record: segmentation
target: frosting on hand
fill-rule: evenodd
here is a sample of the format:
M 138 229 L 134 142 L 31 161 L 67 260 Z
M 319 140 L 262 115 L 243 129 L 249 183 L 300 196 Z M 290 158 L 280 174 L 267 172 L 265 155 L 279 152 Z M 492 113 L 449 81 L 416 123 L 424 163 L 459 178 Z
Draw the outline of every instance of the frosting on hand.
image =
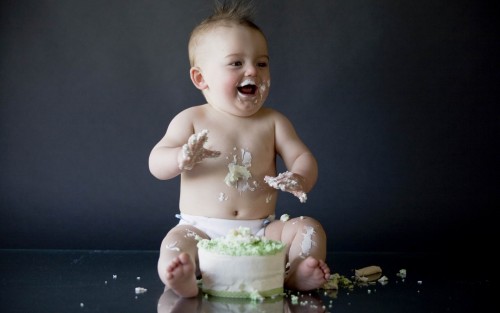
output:
M 206 158 L 215 158 L 221 155 L 220 151 L 210 150 L 205 148 L 204 146 L 208 139 L 208 130 L 205 129 L 200 132 L 196 134 L 191 135 L 187 143 L 183 145 L 182 150 L 182 158 L 178 165 L 181 170 L 191 170 L 195 165 L 201 161 Z
M 265 176 L 264 181 L 270 186 L 276 189 L 291 193 L 299 199 L 301 203 L 305 203 L 307 199 L 307 195 L 303 190 L 302 182 L 304 179 L 300 175 L 287 171 L 283 173 L 280 173 L 277 177 Z

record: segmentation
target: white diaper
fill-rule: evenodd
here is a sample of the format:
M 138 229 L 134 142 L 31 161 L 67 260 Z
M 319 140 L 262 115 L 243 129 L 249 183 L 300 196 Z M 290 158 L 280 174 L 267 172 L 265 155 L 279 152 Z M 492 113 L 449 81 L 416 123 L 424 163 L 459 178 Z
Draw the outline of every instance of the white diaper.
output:
M 176 214 L 176 217 L 180 219 L 179 225 L 191 225 L 205 232 L 210 238 L 214 238 L 226 236 L 231 229 L 236 229 L 240 227 L 246 227 L 250 229 L 253 235 L 258 236 L 263 236 L 264 234 L 265 228 L 270 222 L 274 220 L 274 216 L 271 216 L 265 219 L 245 220 L 213 218 L 209 217 L 184 214 Z

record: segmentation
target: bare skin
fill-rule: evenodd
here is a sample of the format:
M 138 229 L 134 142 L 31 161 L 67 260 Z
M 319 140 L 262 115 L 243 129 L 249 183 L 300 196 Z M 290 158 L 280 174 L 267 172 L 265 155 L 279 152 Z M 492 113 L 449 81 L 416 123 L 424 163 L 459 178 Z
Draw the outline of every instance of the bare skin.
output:
M 166 280 L 169 286 L 179 295 L 183 297 L 193 297 L 198 294 L 198 290 L 196 281 L 195 272 L 196 267 L 193 260 L 191 258 L 187 253 L 180 253 L 176 258 L 172 259 L 166 270 Z
M 288 278 L 285 284 L 288 288 L 301 291 L 306 291 L 318 288 L 322 286 L 325 282 L 325 279 L 328 279 L 330 271 L 328 267 L 324 261 L 316 259 L 311 256 L 309 256 L 297 265 L 294 272 L 289 274 Z
M 278 191 L 293 193 L 302 203 L 306 200 L 306 195 L 316 183 L 318 171 L 316 161 L 311 152 L 298 136 L 291 122 L 282 114 L 272 109 L 262 107 L 269 91 L 270 81 L 266 41 L 260 32 L 244 26 L 225 24 L 205 32 L 196 45 L 196 62 L 191 69 L 190 74 L 194 85 L 204 93 L 207 103 L 184 110 L 172 119 L 165 135 L 151 151 L 149 165 L 151 173 L 159 179 L 169 179 L 180 175 L 181 187 L 179 202 L 180 212 L 185 214 L 235 220 L 252 220 L 263 219 L 275 213 Z M 290 269 L 285 281 L 286 286 L 299 290 L 308 290 L 320 287 L 327 279 L 330 272 L 324 261 L 326 256 L 326 237 L 320 223 L 310 218 L 286 221 L 275 221 L 267 226 L 264 236 L 285 242 L 288 246 L 288 257 Z M 161 245 L 157 271 L 162 281 L 177 294 L 182 297 L 193 297 L 199 292 L 196 283 L 198 256 L 194 234 L 204 238 L 209 238 L 204 232 L 194 226 L 178 225 L 168 232 Z M 276 159 L 279 155 L 288 169 L 281 177 L 276 170 Z
M 287 254 L 290 268 L 285 278 L 285 287 L 295 290 L 305 291 L 315 289 L 321 287 L 327 281 L 330 276 L 330 270 L 328 266 L 324 261 L 326 257 L 326 234 L 318 221 L 308 217 L 301 217 L 288 220 L 287 222 L 276 221 L 268 225 L 265 232 L 265 236 L 271 239 L 281 241 L 287 243 L 288 252 Z M 314 231 L 310 237 L 310 245 L 307 244 L 306 236 L 306 229 L 313 229 Z

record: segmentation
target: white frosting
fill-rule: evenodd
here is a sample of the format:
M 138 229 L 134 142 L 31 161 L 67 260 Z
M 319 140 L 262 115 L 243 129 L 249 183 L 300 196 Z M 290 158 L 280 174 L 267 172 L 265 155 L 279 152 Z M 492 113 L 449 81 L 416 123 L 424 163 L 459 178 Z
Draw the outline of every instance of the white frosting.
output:
M 305 228 L 305 233 L 302 233 L 304 237 L 302 242 L 301 245 L 301 256 L 305 257 L 309 256 L 312 246 L 316 246 L 316 243 L 312 240 L 312 236 L 316 233 L 313 227 L 309 226 L 306 227 Z
M 259 256 L 231 256 L 214 253 L 200 248 L 199 251 L 200 268 L 202 275 L 202 289 L 208 293 L 211 291 L 222 292 L 232 292 L 239 293 L 243 292 L 252 293 L 259 293 L 283 287 L 284 281 L 285 253 L 284 249 L 280 252 L 273 255 Z
M 241 148 L 241 164 L 238 164 L 238 159 L 237 155 L 233 155 L 233 162 L 228 164 L 228 172 L 224 180 L 227 186 L 237 188 L 241 192 L 249 190 L 251 191 L 255 190 L 249 185 L 249 180 L 252 176 L 249 170 L 250 166 L 251 168 L 252 157 L 251 153 Z M 236 151 L 236 147 L 232 149 Z
M 226 195 L 222 192 L 220 192 L 218 199 L 220 202 L 228 200 L 228 196 Z
M 249 85 L 255 85 L 255 80 L 250 78 L 246 78 L 239 86 L 239 87 L 243 87 Z

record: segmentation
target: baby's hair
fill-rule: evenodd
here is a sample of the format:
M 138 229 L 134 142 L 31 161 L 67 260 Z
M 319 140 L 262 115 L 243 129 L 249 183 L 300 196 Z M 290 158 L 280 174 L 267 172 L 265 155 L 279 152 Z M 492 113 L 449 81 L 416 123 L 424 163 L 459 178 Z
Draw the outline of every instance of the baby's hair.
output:
M 203 27 L 212 23 L 223 22 L 234 22 L 260 30 L 253 22 L 254 8 L 252 1 L 246 0 L 235 0 L 229 1 L 215 1 L 214 9 L 213 14 L 201 22 L 197 27 Z
M 189 42 L 189 59 L 192 67 L 194 64 L 194 48 L 197 38 L 206 31 L 211 29 L 216 26 L 223 25 L 229 25 L 233 24 L 246 26 L 259 32 L 265 37 L 262 31 L 253 21 L 253 16 L 255 12 L 252 0 L 215 0 L 213 13 L 208 17 L 200 22 L 192 31 Z

